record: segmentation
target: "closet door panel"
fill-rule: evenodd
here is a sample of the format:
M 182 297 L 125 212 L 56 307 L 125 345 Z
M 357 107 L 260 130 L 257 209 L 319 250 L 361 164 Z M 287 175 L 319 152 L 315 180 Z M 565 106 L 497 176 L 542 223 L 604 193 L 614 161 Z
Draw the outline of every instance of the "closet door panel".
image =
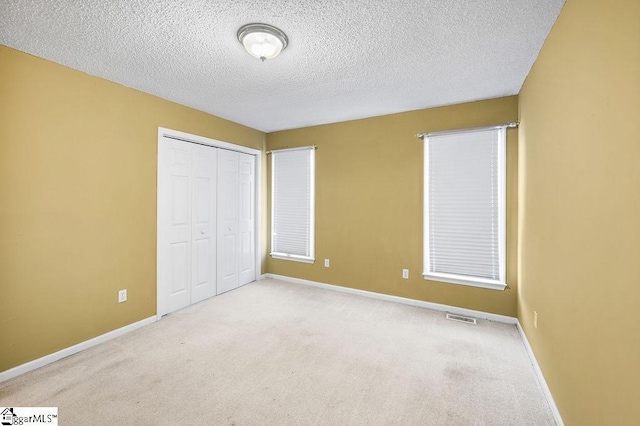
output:
M 192 175 L 191 152 L 191 144 L 166 138 L 159 146 L 158 202 L 159 209 L 158 218 L 159 237 L 158 242 L 158 314 L 162 315 L 189 305 L 191 296 L 191 267 L 190 263 L 191 253 L 191 183 Z
M 209 147 L 193 144 L 193 172 L 194 176 L 192 190 L 193 197 L 192 208 L 192 241 L 193 253 L 191 261 L 192 273 L 191 289 L 192 287 L 191 304 L 216 295 L 216 214 L 217 148 Z
M 256 276 L 255 265 L 256 261 L 255 254 L 255 157 L 251 155 L 239 153 L 239 158 L 239 215 L 238 219 L 239 233 L 239 285 L 243 285 L 256 280 Z
M 239 153 L 231 151 L 220 149 L 218 153 L 218 189 L 217 193 L 218 217 L 217 260 L 217 290 L 218 294 L 237 288 L 239 284 L 238 263 L 239 257 L 238 200 L 238 161 Z

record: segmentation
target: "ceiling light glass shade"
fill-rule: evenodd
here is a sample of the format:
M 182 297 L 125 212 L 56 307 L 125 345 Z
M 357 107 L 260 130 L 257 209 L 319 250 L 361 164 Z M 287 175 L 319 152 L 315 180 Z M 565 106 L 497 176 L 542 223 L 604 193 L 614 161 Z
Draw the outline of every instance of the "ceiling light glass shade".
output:
M 242 43 L 249 54 L 264 61 L 276 57 L 281 51 L 287 47 L 288 43 L 288 38 L 282 31 L 275 27 L 265 24 L 254 23 L 245 25 L 239 29 L 237 34 L 238 40 Z

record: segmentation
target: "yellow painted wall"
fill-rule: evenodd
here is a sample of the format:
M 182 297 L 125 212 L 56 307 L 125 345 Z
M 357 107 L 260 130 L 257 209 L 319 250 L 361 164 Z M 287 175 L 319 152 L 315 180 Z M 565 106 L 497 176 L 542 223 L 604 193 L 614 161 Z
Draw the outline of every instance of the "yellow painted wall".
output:
M 517 182 L 517 130 L 508 130 L 508 279 L 509 289 L 501 291 L 427 281 L 422 278 L 423 212 L 423 142 L 415 137 L 417 133 L 497 124 L 517 120 L 517 96 L 497 99 L 272 133 L 267 135 L 267 149 L 312 145 L 317 145 L 316 160 L 316 263 L 310 264 L 267 258 L 267 271 L 271 273 L 387 294 L 512 316 L 516 316 Z M 410 280 L 401 279 L 402 268 L 410 269 Z M 331 260 L 330 268 L 323 267 L 325 257 Z
M 264 133 L 4 47 L 0 45 L 0 301 L 1 371 L 48 354 L 153 315 L 156 311 L 156 190 L 157 128 L 161 126 L 263 150 Z M 117 289 L 128 288 L 128 302 L 117 304 Z
M 637 425 L 640 421 L 638 386 L 640 382 L 640 323 L 637 310 L 640 302 L 640 2 L 636 0 L 568 0 L 531 71 L 519 96 L 520 112 L 520 265 L 518 309 L 520 319 L 566 425 Z M 538 329 L 533 326 L 533 310 L 538 312 Z

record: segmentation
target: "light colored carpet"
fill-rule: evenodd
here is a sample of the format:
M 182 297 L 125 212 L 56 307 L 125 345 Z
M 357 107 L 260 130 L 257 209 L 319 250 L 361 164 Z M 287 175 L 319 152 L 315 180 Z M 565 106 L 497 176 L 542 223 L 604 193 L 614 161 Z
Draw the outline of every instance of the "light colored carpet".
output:
M 176 312 L 153 324 L 7 382 L 0 384 L 0 406 L 58 406 L 61 425 L 152 425 L 165 424 L 188 425 L 551 425 L 555 423 L 515 326 L 480 320 L 477 326 L 445 320 L 444 313 L 373 299 L 269 279 L 251 284 Z

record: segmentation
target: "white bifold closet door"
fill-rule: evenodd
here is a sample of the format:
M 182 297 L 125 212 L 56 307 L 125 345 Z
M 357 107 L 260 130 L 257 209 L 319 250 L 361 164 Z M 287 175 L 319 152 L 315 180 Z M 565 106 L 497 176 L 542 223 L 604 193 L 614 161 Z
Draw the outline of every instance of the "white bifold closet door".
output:
M 255 280 L 256 275 L 255 266 L 255 157 L 251 155 L 220 149 L 218 155 L 218 237 L 217 241 L 218 261 L 218 275 L 217 280 L 218 294 L 231 290 Z
M 158 314 L 163 315 L 255 280 L 255 156 L 177 140 L 165 137 L 159 145 L 158 170 Z
M 165 138 L 159 147 L 158 202 L 158 222 L 159 228 L 158 239 L 159 261 L 158 270 L 159 312 L 162 315 L 216 295 L 216 208 L 217 150 L 208 147 L 176 140 Z

